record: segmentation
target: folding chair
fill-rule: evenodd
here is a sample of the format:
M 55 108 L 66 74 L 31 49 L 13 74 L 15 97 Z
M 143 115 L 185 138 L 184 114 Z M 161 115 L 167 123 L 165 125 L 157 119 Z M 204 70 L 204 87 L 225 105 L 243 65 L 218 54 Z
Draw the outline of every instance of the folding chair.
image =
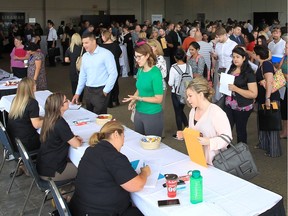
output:
M 6 193 L 9 194 L 10 191 L 16 176 L 17 172 L 22 161 L 19 152 L 14 151 L 13 145 L 5 128 L 1 122 L 0 123 L 0 141 L 3 146 L 3 158 L 0 169 L 0 174 L 4 165 L 6 156 L 10 153 L 11 154 L 12 154 L 17 162 L 17 164 L 14 173 L 13 172 L 9 175 L 12 175 L 12 179 L 8 189 Z M 38 151 L 37 149 L 37 151 L 33 151 L 29 152 L 29 154 L 30 156 L 37 155 Z
M 29 172 L 29 173 L 33 179 L 28 192 L 27 197 L 24 203 L 24 205 L 20 213 L 21 216 L 22 214 L 23 216 L 26 205 L 31 193 L 34 183 L 35 183 L 40 191 L 45 192 L 44 198 L 43 198 L 38 215 L 40 216 L 45 202 L 47 199 L 48 195 L 50 192 L 49 181 L 48 181 L 41 179 L 36 169 L 35 165 L 32 161 L 28 153 L 22 143 L 17 137 L 15 141 L 21 157 L 24 164 Z M 64 186 L 72 182 L 70 181 L 72 180 L 68 180 L 64 181 L 57 181 L 56 183 L 59 187 Z
M 63 198 L 56 185 L 54 181 L 53 180 L 49 180 L 49 184 L 51 193 L 53 197 L 54 201 L 56 205 L 57 211 L 58 209 L 58 214 L 61 216 L 71 216 L 71 214 L 68 207 L 66 202 Z

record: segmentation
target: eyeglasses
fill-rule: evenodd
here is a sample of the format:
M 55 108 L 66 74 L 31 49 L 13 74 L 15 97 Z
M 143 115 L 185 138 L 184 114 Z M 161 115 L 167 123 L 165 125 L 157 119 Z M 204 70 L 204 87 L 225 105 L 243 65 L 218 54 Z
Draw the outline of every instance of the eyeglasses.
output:
M 69 102 L 69 99 L 65 99 L 67 100 L 64 100 L 63 105 L 68 102 Z
M 134 59 L 136 60 L 140 60 L 141 59 L 143 55 L 140 55 L 136 56 L 135 54 Z

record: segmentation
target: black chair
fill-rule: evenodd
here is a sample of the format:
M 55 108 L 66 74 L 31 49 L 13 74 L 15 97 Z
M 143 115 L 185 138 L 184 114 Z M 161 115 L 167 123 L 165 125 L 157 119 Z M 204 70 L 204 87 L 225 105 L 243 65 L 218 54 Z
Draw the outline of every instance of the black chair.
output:
M 56 185 L 54 181 L 53 180 L 49 180 L 49 184 L 51 193 L 53 197 L 54 201 L 56 205 L 57 211 L 58 209 L 58 214 L 61 216 L 71 216 L 71 214 L 68 207 L 66 202 L 63 198 Z
M 48 181 L 41 179 L 36 169 L 35 165 L 31 159 L 29 155 L 21 141 L 17 138 L 16 137 L 15 141 L 21 157 L 23 162 L 26 167 L 26 168 L 33 179 L 31 184 L 25 201 L 22 209 L 20 213 L 21 216 L 22 214 L 23 216 L 26 205 L 31 193 L 34 183 L 35 183 L 40 191 L 45 192 L 44 198 L 43 198 L 38 215 L 40 216 L 43 208 L 44 204 L 46 201 L 50 192 L 50 190 L 49 181 Z M 62 181 L 56 182 L 57 186 L 60 187 L 65 186 L 71 183 L 71 180 L 65 180 L 67 181 Z M 66 193 L 70 193 L 70 190 L 69 192 Z
M 17 161 L 17 164 L 14 172 L 11 173 L 12 179 L 8 189 L 6 193 L 9 194 L 10 191 L 16 176 L 18 170 L 20 165 L 22 162 L 19 152 L 14 151 L 14 149 L 13 145 L 5 128 L 1 122 L 0 123 L 0 141 L 3 146 L 3 158 L 1 166 L 0 171 L 1 172 L 5 162 L 5 159 L 8 154 L 12 154 L 13 155 L 15 159 L 13 160 Z M 29 155 L 32 156 L 37 155 L 38 151 L 38 150 L 34 151 L 29 152 Z

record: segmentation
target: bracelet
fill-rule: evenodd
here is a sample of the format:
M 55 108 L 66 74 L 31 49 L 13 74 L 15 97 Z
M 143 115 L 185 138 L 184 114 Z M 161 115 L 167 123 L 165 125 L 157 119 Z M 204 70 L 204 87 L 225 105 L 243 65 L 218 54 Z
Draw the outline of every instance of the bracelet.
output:
M 138 100 L 139 101 L 143 101 L 143 98 L 142 97 L 138 97 L 137 101 Z
M 270 97 L 269 97 L 264 100 L 270 100 Z

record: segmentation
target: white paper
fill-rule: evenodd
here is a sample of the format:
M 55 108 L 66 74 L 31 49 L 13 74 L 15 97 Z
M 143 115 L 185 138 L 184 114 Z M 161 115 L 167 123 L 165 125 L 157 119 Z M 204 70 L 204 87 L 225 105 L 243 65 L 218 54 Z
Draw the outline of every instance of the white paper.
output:
M 146 165 L 148 165 L 149 166 L 151 171 L 151 175 L 148 177 L 145 185 L 144 188 L 155 188 L 157 183 L 160 172 L 161 164 L 161 159 L 156 159 L 154 160 L 140 160 L 140 161 L 136 169 L 136 172 L 139 173 L 141 172 L 140 168 Z
M 75 104 L 69 103 L 69 109 L 72 110 L 76 110 L 80 109 L 81 105 L 82 104 Z
M 235 76 L 229 74 L 223 73 L 221 73 L 220 79 L 220 83 L 219 92 L 220 92 L 226 95 L 231 96 L 232 93 L 233 92 L 228 89 L 228 84 L 233 84 L 234 82 Z

